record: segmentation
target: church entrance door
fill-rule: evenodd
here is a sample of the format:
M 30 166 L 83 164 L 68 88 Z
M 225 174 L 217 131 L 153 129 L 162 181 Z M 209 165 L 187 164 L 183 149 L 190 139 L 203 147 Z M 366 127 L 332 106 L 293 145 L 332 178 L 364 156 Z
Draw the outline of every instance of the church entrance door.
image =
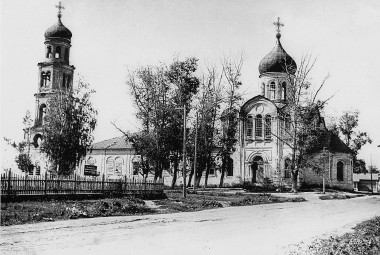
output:
M 251 165 L 252 177 L 252 183 L 262 182 L 263 181 L 264 163 L 263 158 L 259 156 L 255 156 Z

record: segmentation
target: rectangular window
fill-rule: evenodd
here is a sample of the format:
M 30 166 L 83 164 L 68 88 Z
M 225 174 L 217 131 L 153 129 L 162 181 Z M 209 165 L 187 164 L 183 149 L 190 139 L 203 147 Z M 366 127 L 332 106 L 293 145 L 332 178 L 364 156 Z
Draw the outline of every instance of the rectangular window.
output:
M 262 128 L 262 119 L 261 115 L 257 115 L 259 116 L 256 116 L 255 123 L 255 135 L 257 138 L 261 138 L 262 136 L 263 131 Z
M 209 170 L 209 175 L 215 175 L 215 164 L 212 164 Z
M 253 132 L 253 120 L 252 116 L 248 116 L 246 124 L 246 128 L 247 128 L 246 134 L 247 138 L 252 138 Z
M 270 99 L 273 100 L 275 99 L 275 93 L 276 87 L 274 82 L 273 81 L 270 85 Z
M 137 162 L 133 162 L 133 175 L 138 175 L 139 171 L 139 163 Z
M 272 125 L 271 116 L 266 116 L 265 121 L 265 139 L 271 139 L 271 127 Z

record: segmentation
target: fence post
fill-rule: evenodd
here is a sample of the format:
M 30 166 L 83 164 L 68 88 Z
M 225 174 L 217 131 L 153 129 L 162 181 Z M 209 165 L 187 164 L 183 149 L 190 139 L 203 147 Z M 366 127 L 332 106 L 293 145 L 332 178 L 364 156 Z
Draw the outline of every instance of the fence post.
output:
M 8 190 L 7 191 L 9 196 L 11 193 L 11 173 L 12 175 L 11 170 L 9 170 L 8 175 Z
M 44 190 L 44 194 L 47 194 L 47 170 L 45 173 L 45 177 Z
M 24 194 L 28 193 L 26 192 L 27 188 L 27 183 L 28 175 L 25 175 L 24 183 L 24 187 L 25 193 Z
M 76 182 L 77 177 L 75 173 L 74 174 L 74 194 L 76 194 L 76 192 L 77 180 Z
M 104 184 L 105 180 L 105 176 L 103 173 L 102 180 L 102 193 L 104 193 Z

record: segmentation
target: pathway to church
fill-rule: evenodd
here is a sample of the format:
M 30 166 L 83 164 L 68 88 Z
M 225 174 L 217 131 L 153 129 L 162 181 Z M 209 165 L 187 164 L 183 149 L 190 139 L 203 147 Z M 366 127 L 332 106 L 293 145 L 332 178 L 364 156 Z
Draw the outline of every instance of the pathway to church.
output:
M 143 216 L 137 216 L 98 218 L 42 223 L 5 227 L 1 227 L 1 254 L 175 254 L 238 254 L 284 254 L 293 248 L 292 244 L 302 243 L 307 244 L 316 238 L 327 237 L 332 234 L 341 234 L 348 231 L 358 223 L 376 216 L 380 216 L 380 196 L 366 196 L 343 200 L 319 200 L 316 194 L 300 194 L 306 198 L 308 202 L 273 204 L 239 207 L 230 207 L 197 212 Z

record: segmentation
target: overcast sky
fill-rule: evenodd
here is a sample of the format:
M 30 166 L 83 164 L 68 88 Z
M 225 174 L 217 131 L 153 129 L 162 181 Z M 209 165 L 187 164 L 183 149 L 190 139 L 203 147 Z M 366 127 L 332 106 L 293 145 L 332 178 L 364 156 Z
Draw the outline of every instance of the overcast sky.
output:
M 99 112 L 98 123 L 95 133 L 95 142 L 121 135 L 109 122 L 116 122 L 122 129 L 134 131 L 139 128 L 133 116 L 133 107 L 126 81 L 127 71 L 135 69 L 139 66 L 154 65 L 160 62 L 169 63 L 175 57 L 198 57 L 201 67 L 208 63 L 218 63 L 224 55 L 244 53 L 243 86 L 246 100 L 259 93 L 258 72 L 258 63 L 275 45 L 275 28 L 272 23 L 279 17 L 283 23 L 281 42 L 286 51 L 298 62 L 306 53 L 319 58 L 311 75 L 315 84 L 319 84 L 327 73 L 331 75 L 320 98 L 324 99 L 334 94 L 326 109 L 326 115 L 340 116 L 344 110 L 360 110 L 359 129 L 368 132 L 375 143 L 365 147 L 360 155 L 369 165 L 371 153 L 373 163 L 380 167 L 380 116 L 380 35 L 380 1 L 285 1 L 201 0 L 183 1 L 139 0 L 133 1 L 63 0 L 62 23 L 73 32 L 70 63 L 76 67 L 75 74 L 82 76 L 97 92 L 92 101 Z M 38 62 L 44 61 L 44 31 L 57 22 L 56 0 L 1 0 L 1 135 L 21 142 L 23 134 L 22 118 L 29 109 L 34 117 L 34 94 L 37 90 Z

